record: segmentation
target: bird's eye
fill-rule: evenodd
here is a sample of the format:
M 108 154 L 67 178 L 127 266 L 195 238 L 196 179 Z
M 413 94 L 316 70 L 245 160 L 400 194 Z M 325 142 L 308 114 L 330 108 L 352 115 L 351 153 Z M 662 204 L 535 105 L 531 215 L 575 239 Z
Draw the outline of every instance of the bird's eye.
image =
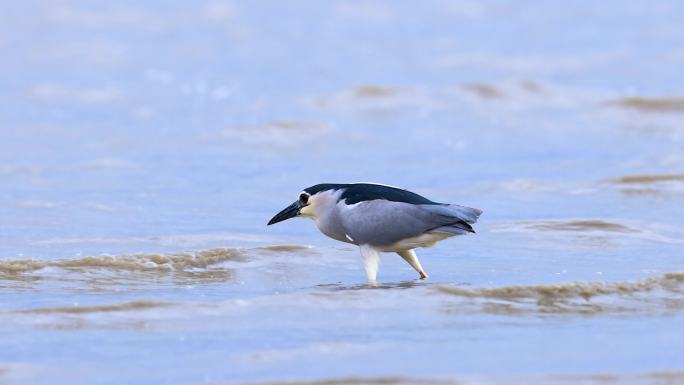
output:
M 299 198 L 299 199 L 303 204 L 307 204 L 308 203 L 309 195 L 305 194 L 301 194 Z

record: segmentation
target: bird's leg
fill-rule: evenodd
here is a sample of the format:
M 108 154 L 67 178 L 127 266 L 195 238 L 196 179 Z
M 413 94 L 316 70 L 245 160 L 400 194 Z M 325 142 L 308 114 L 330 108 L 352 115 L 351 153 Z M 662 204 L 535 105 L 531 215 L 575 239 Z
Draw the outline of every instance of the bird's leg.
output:
M 424 279 L 428 277 L 424 270 L 413 249 L 402 251 L 396 253 L 399 255 L 415 269 L 420 275 L 420 279 Z
M 367 276 L 369 282 L 376 282 L 377 274 L 379 266 L 379 260 L 380 260 L 378 251 L 372 247 L 368 245 L 360 245 L 360 249 L 364 264 L 364 266 Z

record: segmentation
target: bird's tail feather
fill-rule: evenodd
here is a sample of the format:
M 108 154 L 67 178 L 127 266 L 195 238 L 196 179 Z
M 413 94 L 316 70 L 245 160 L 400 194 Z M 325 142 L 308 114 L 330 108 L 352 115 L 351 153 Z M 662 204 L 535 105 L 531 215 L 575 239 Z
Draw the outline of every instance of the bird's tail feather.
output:
M 453 204 L 449 204 L 446 206 L 454 212 L 454 216 L 457 217 L 468 224 L 472 224 L 476 223 L 479 217 L 482 213 L 482 210 L 476 208 L 472 208 Z M 469 230 L 472 231 L 472 228 Z
M 453 224 L 439 227 L 430 231 L 433 232 L 437 232 L 453 234 L 457 235 L 461 235 L 469 233 L 475 233 L 474 229 L 467 223 L 463 222 L 459 222 Z
M 427 231 L 432 231 L 458 235 L 475 232 L 471 225 L 475 223 L 483 211 L 473 208 L 452 204 L 443 204 L 441 205 L 426 205 L 423 207 L 434 215 L 433 219 L 435 226 Z

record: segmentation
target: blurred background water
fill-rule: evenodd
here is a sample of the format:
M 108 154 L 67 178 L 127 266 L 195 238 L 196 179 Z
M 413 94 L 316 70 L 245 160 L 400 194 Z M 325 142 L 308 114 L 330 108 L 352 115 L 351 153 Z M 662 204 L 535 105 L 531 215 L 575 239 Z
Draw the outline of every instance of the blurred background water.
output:
M 171 2 L 3 1 L 0 6 L 0 262 L 0 383 L 9 383 L 211 383 L 254 383 L 291 380 L 306 384 L 483 383 L 684 383 L 682 251 L 684 244 L 684 5 L 676 1 L 628 1 L 578 2 L 427 1 Z M 477 235 L 449 240 L 419 253 L 431 279 L 413 282 L 414 272 L 394 255 L 384 256 L 379 287 L 368 287 L 357 250 L 323 237 L 308 220 L 294 220 L 266 229 L 265 222 L 307 187 L 319 182 L 375 181 L 404 187 L 436 200 L 483 208 Z

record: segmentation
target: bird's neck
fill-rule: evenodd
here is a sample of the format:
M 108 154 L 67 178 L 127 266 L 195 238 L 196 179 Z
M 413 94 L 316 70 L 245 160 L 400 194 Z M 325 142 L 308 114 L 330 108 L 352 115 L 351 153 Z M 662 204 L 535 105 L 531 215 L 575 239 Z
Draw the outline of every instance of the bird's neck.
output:
M 314 219 L 319 230 L 324 234 L 331 238 L 344 242 L 349 242 L 345 234 L 345 230 L 343 227 L 338 208 L 336 205 L 329 205 L 318 213 Z

